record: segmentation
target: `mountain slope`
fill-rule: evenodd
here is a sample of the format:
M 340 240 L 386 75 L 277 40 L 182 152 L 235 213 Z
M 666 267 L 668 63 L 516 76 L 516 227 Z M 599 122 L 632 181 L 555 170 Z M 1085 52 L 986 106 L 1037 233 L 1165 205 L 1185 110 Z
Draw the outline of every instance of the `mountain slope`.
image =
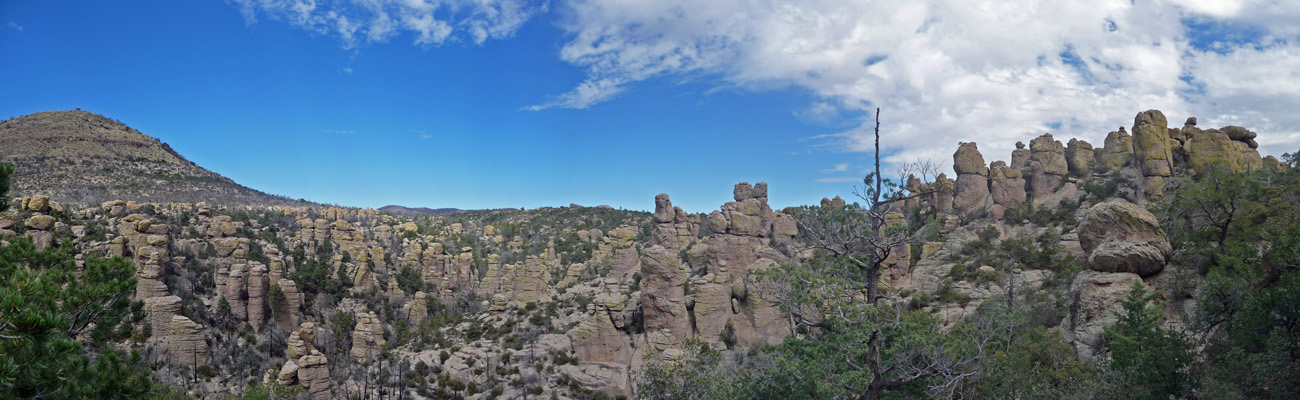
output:
M 40 112 L 0 122 L 0 161 L 14 163 L 17 167 L 11 194 L 19 195 L 44 194 L 60 202 L 94 204 L 108 200 L 129 200 L 159 202 L 207 202 L 269 205 L 295 203 L 290 200 L 248 188 L 191 162 L 160 141 L 116 121 L 94 113 L 77 110 Z

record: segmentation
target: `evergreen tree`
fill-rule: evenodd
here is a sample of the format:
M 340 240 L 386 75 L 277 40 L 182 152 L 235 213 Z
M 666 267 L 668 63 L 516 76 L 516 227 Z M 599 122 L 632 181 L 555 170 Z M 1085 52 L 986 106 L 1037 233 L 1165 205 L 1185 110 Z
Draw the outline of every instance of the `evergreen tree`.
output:
M 1138 282 L 1125 299 L 1120 301 L 1124 311 L 1115 313 L 1119 320 L 1106 330 L 1111 350 L 1110 368 L 1121 377 L 1130 397 L 1137 399 L 1165 399 L 1170 396 L 1183 397 L 1190 395 L 1195 383 L 1188 369 L 1194 358 L 1189 341 L 1179 333 L 1159 326 L 1161 311 L 1159 307 L 1149 304 L 1158 294 L 1149 290 L 1143 283 Z
M 129 261 L 119 258 L 106 259 L 93 255 L 87 256 L 83 270 L 79 270 L 71 252 L 71 243 L 38 251 L 30 240 L 19 237 L 0 247 L 0 399 L 19 398 L 73 399 L 138 397 L 151 390 L 150 371 L 142 365 L 140 354 L 134 351 L 128 356 L 103 344 L 130 334 L 132 320 L 139 320 L 143 315 L 138 303 L 132 304 L 129 298 L 135 287 L 134 268 Z M 0 198 L 6 195 L 12 167 L 3 164 L 0 168 Z

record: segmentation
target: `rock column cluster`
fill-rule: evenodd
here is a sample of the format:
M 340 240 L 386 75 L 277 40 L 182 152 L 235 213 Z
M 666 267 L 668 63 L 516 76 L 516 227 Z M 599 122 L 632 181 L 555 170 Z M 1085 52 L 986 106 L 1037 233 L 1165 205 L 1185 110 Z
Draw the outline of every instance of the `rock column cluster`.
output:
M 277 375 L 277 379 L 280 384 L 288 386 L 295 385 L 301 385 L 313 400 L 320 400 L 331 399 L 333 392 L 333 385 L 328 368 L 328 360 L 320 351 L 315 349 L 312 343 L 314 336 L 314 324 L 310 322 L 303 322 L 298 329 L 290 333 L 286 353 L 288 359 Z

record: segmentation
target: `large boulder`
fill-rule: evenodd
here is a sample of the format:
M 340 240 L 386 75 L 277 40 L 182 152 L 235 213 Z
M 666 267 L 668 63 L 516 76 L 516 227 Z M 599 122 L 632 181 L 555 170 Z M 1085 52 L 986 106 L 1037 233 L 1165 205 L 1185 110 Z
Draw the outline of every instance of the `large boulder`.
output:
M 1184 147 L 1188 155 L 1188 163 L 1195 173 L 1199 175 L 1205 174 L 1215 167 L 1223 167 L 1238 173 L 1259 169 L 1263 166 L 1263 162 L 1257 150 L 1251 147 L 1247 142 L 1234 140 L 1229 132 L 1238 132 L 1243 131 L 1253 133 L 1237 127 L 1230 127 L 1219 130 L 1206 130 L 1195 133 L 1189 137 Z M 1240 133 L 1234 133 L 1240 137 L 1246 137 Z M 1230 128 L 1239 128 L 1231 131 Z
M 1137 205 L 1122 199 L 1112 199 L 1091 207 L 1085 215 L 1078 229 L 1079 241 L 1087 257 L 1087 265 L 1089 269 L 1102 272 L 1127 272 L 1145 276 L 1156 274 L 1163 269 L 1172 254 L 1172 248 L 1164 231 L 1160 228 L 1158 220 L 1149 212 Z

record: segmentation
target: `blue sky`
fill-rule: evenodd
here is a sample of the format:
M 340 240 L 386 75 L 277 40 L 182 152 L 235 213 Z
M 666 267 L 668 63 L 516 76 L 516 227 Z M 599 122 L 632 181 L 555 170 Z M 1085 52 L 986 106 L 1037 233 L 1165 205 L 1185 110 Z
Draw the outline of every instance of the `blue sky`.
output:
M 481 208 L 608 204 L 629 209 L 652 209 L 654 194 L 665 192 L 688 211 L 706 212 L 729 200 L 733 183 L 767 181 L 773 207 L 814 203 L 824 196 L 847 196 L 869 162 L 869 110 L 882 106 L 887 163 L 927 157 L 948 165 L 958 141 L 979 141 L 987 161 L 1006 159 L 1014 143 L 1050 131 L 1063 140 L 1075 135 L 1099 145 L 1104 134 L 1146 108 L 1162 109 L 1176 126 L 1187 116 L 1199 116 L 1203 126 L 1242 125 L 1260 132 L 1265 155 L 1291 151 L 1300 145 L 1300 116 L 1292 115 L 1300 97 L 1300 52 L 1296 48 L 1298 7 L 1270 3 L 1173 1 L 1156 4 L 1046 1 L 1004 9 L 965 2 L 803 2 L 558 0 L 554 1 L 350 0 L 332 1 L 238 0 L 234 1 L 6 2 L 0 5 L 0 71 L 0 118 L 74 107 L 107 115 L 164 141 L 191 160 L 253 188 L 287 196 L 363 208 L 387 205 Z

